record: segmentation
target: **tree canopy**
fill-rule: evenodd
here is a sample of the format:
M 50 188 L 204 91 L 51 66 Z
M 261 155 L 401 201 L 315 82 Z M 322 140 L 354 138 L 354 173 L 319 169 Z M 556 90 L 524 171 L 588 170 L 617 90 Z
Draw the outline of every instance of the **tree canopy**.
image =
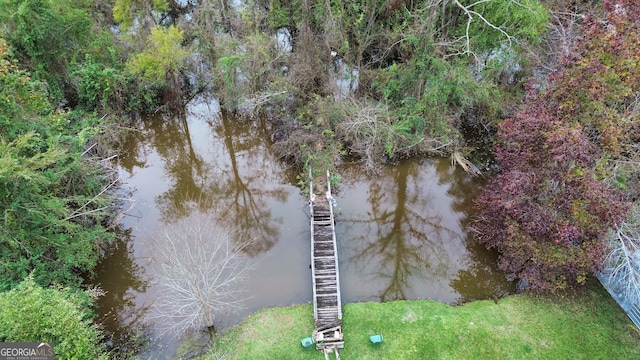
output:
M 544 102 L 531 100 L 529 106 L 514 117 L 500 124 L 498 136 L 502 143 L 496 150 L 496 157 L 502 172 L 486 186 L 476 202 L 480 210 L 480 220 L 476 225 L 481 241 L 489 247 L 495 247 L 500 253 L 499 267 L 507 273 L 509 277 L 520 280 L 538 290 L 557 290 L 585 283 L 589 275 L 601 268 L 606 252 L 605 236 L 611 228 L 622 221 L 629 207 L 620 194 L 596 178 L 596 162 L 600 155 L 598 148 L 588 141 L 580 124 L 565 124 L 548 114 Z
M 72 88 L 67 70 L 75 54 L 81 49 L 87 48 L 92 33 L 93 21 L 85 6 L 77 6 L 81 3 L 70 0 L 55 1 L 47 0 L 1 0 L 0 5 L 0 33 L 12 47 L 15 55 L 22 67 L 30 72 L 34 77 L 47 83 L 49 93 L 56 103 L 65 100 L 70 100 Z
M 4 105 L 0 109 L 0 208 L 2 212 L 2 225 L 0 229 L 0 271 L 1 275 L 0 289 L 5 290 L 14 286 L 32 272 L 35 280 L 42 285 L 57 283 L 66 285 L 79 283 L 81 273 L 92 269 L 98 258 L 99 246 L 109 241 L 112 237 L 102 225 L 102 218 L 107 212 L 110 202 L 103 190 L 108 184 L 99 165 L 83 158 L 86 142 L 96 134 L 97 120 L 92 118 L 75 119 L 72 114 L 53 111 L 41 82 L 31 79 L 27 73 L 18 69 L 10 55 L 7 45 L 0 39 L 0 98 Z
M 0 342 L 53 342 L 56 358 L 63 359 L 109 359 L 101 342 L 101 334 L 92 323 L 91 312 L 88 306 L 91 294 L 65 288 L 44 288 L 37 285 L 33 277 L 29 276 L 13 290 L 6 292 L 0 292 Z
M 189 53 L 182 47 L 183 35 L 183 31 L 174 26 L 169 26 L 167 29 L 157 26 L 151 29 L 151 34 L 148 40 L 147 48 L 144 52 L 133 55 L 127 64 L 133 74 L 139 75 L 146 80 L 155 83 L 164 83 L 168 80 L 179 76 L 185 67 L 184 62 Z
M 499 250 L 501 254 L 499 265 L 509 275 L 538 290 L 555 290 L 584 284 L 588 276 L 601 269 L 608 250 L 607 234 L 624 221 L 630 208 L 629 200 L 634 200 L 636 190 L 632 190 L 626 198 L 620 190 L 625 190 L 625 183 L 609 179 L 624 179 L 634 172 L 632 164 L 638 161 L 637 138 L 633 129 L 638 117 L 638 94 L 640 90 L 638 64 L 640 49 L 638 38 L 640 6 L 636 1 L 605 1 L 606 21 L 599 20 L 592 15 L 585 19 L 583 33 L 570 53 L 561 60 L 558 69 L 550 75 L 548 86 L 534 88 L 534 82 L 529 83 L 530 90 L 522 112 L 500 124 L 498 136 L 500 143 L 496 149 L 496 157 L 501 172 L 486 186 L 476 202 L 480 210 L 480 218 L 476 226 L 482 242 Z

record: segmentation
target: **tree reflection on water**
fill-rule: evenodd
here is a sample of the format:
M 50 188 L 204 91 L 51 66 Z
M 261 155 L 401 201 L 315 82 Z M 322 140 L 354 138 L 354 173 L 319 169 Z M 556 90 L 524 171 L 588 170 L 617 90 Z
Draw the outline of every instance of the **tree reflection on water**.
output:
M 369 189 L 368 201 L 371 209 L 365 222 L 374 226 L 371 233 L 364 234 L 348 240 L 360 244 L 355 254 L 349 257 L 349 262 L 365 264 L 376 263 L 378 268 L 370 275 L 386 283 L 379 296 L 381 301 L 389 301 L 408 298 L 407 292 L 411 287 L 411 277 L 424 274 L 425 270 L 438 272 L 449 260 L 438 255 L 443 253 L 441 245 L 445 235 L 450 234 L 450 230 L 442 226 L 442 216 L 428 207 L 433 198 L 432 194 L 419 192 L 420 178 L 420 167 L 397 166 L 386 170 L 383 181 L 373 181 Z M 351 220 L 340 219 L 348 224 Z
M 108 247 L 107 251 L 102 255 L 100 262 L 91 275 L 90 282 L 101 289 L 105 293 L 99 298 L 98 321 L 106 332 L 108 342 L 111 346 L 110 350 L 117 354 L 128 352 L 135 353 L 144 345 L 144 334 L 149 332 L 148 326 L 145 321 L 145 317 L 148 310 L 147 306 L 138 307 L 135 294 L 145 292 L 149 283 L 144 278 L 144 270 L 134 259 L 131 238 L 131 229 L 124 229 L 119 226 L 114 229 L 116 236 L 116 241 Z
M 448 184 L 447 194 L 451 196 L 452 201 L 451 205 L 452 209 L 463 214 L 460 221 L 461 226 L 467 235 L 464 239 L 469 255 L 463 260 L 464 267 L 459 270 L 455 277 L 451 279 L 450 285 L 460 296 L 456 303 L 465 303 L 476 300 L 501 297 L 515 292 L 515 284 L 507 280 L 503 272 L 498 269 L 496 265 L 498 255 L 496 251 L 488 250 L 478 243 L 475 235 L 471 227 L 476 213 L 473 202 L 480 190 L 480 186 L 484 183 L 483 178 L 474 178 L 459 169 L 450 168 L 450 170 L 438 169 L 439 179 L 440 184 Z
M 131 239 L 127 239 L 127 246 L 132 247 L 135 254 L 133 264 L 144 268 L 149 278 L 153 279 L 159 268 L 153 261 L 153 251 L 157 241 L 157 230 L 160 224 L 168 224 L 187 219 L 195 213 L 215 214 L 215 219 L 222 222 L 241 239 L 252 238 L 252 243 L 242 251 L 254 258 L 269 251 L 279 241 L 283 214 L 275 215 L 272 209 L 286 202 L 291 193 L 286 172 L 275 157 L 268 155 L 268 137 L 257 121 L 240 121 L 223 113 L 214 99 L 199 99 L 181 112 L 143 117 L 123 147 L 120 164 L 124 179 L 137 189 L 132 195 L 137 204 L 132 213 L 123 220 L 123 226 L 128 226 Z M 122 298 L 120 302 L 115 297 L 111 305 L 109 298 L 99 301 L 109 316 L 129 317 L 128 313 L 137 318 L 130 322 L 150 323 L 147 308 L 158 296 L 158 290 L 153 284 L 127 292 L 127 285 L 125 280 L 109 293 Z M 153 357 L 174 352 L 178 339 L 164 337 L 153 343 L 164 349 L 151 349 L 148 354 Z M 115 278 L 125 271 L 106 259 L 102 264 L 113 272 L 110 277 Z M 128 322 L 112 325 L 120 331 L 127 330 Z M 146 329 L 153 335 L 157 335 L 153 328 Z
M 346 166 L 343 173 L 344 184 L 338 200 L 337 235 L 341 248 L 341 269 L 347 269 L 348 274 L 342 275 L 344 297 L 351 301 L 372 300 L 362 288 L 377 287 L 376 297 L 381 301 L 426 298 L 452 303 L 470 296 L 492 296 L 497 292 L 504 292 L 506 281 L 503 274 L 496 270 L 494 260 L 470 235 L 469 222 L 473 215 L 472 199 L 477 187 L 477 179 L 473 179 L 460 170 L 453 168 L 446 159 L 411 161 L 385 168 L 383 176 L 368 178 Z M 478 269 L 484 269 L 490 273 L 474 278 L 468 278 Z M 472 289 L 473 285 L 466 281 L 474 281 L 482 279 L 481 289 Z
M 264 134 L 265 130 L 253 121 L 240 121 L 225 114 L 215 103 L 204 102 L 190 108 L 191 112 L 184 111 L 173 116 L 158 116 L 145 119 L 144 130 L 137 135 L 146 134 L 146 139 L 137 139 L 142 143 L 150 144 L 162 158 L 165 170 L 164 175 L 169 178 L 169 187 L 155 198 L 163 222 L 174 222 L 190 215 L 196 210 L 204 213 L 215 212 L 223 219 L 232 223 L 256 241 L 245 250 L 252 256 L 268 251 L 279 238 L 278 224 L 283 220 L 272 215 L 270 203 L 274 201 L 284 202 L 289 193 L 278 183 L 286 183 L 285 179 L 273 179 L 282 175 L 277 160 L 264 155 L 268 137 Z M 144 146 L 137 150 L 138 156 L 146 156 Z M 188 117 L 199 118 L 204 121 L 188 121 Z M 145 162 L 139 160 L 132 162 L 139 166 Z

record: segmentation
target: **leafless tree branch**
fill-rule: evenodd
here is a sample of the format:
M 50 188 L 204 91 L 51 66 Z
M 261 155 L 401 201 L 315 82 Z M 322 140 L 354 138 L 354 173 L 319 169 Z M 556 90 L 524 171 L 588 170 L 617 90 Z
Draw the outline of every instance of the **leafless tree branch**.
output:
M 453 3 L 461 9 L 467 16 L 467 20 L 465 34 L 464 51 L 463 49 L 462 54 L 470 54 L 476 56 L 471 50 L 470 31 L 469 33 L 471 24 L 475 16 L 491 28 L 501 33 L 507 40 L 510 48 L 515 39 L 503 29 L 493 24 L 489 21 L 481 14 L 472 8 L 477 5 L 491 1 L 492 0 L 481 0 L 471 4 L 467 6 L 462 5 L 458 0 L 453 0 Z
M 604 272 L 608 277 L 608 286 L 617 292 L 629 303 L 636 303 L 640 298 L 640 209 L 636 207 L 632 210 L 627 222 L 621 223 L 612 235 L 610 241 L 611 250 L 606 259 Z
M 160 272 L 154 281 L 161 290 L 160 296 L 152 306 L 151 317 L 159 325 L 161 334 L 170 332 L 180 336 L 190 331 L 213 327 L 216 315 L 225 312 L 237 310 L 242 306 L 244 289 L 242 285 L 245 281 L 252 266 L 242 251 L 251 242 L 241 240 L 240 235 L 230 229 L 211 215 L 198 214 L 181 220 L 174 224 L 168 224 L 161 229 L 155 247 L 153 260 L 159 264 Z

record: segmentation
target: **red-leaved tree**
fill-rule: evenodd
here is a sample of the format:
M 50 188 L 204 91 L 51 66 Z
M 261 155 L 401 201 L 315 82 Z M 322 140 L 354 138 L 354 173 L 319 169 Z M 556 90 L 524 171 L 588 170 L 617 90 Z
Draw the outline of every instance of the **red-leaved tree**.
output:
M 640 105 L 640 2 L 636 0 L 604 0 L 603 4 L 606 14 L 606 19 L 601 21 L 592 15 L 586 16 L 583 27 L 583 34 L 572 51 L 561 60 L 558 71 L 551 75 L 549 89 L 543 95 L 547 106 L 559 120 L 569 123 L 580 122 L 590 139 L 605 151 L 614 156 L 628 153 L 628 145 L 639 140 L 638 114 Z
M 630 206 L 619 192 L 607 185 L 606 178 L 620 178 L 616 171 L 627 171 L 621 178 L 637 177 L 634 167 L 625 164 L 637 164 L 640 134 L 640 3 L 636 0 L 605 0 L 603 4 L 607 17 L 602 21 L 590 15 L 585 18 L 582 34 L 572 51 L 562 59 L 557 70 L 550 75 L 548 84 L 539 94 L 530 88 L 523 111 L 499 126 L 499 145 L 496 150 L 496 158 L 502 172 L 490 181 L 476 201 L 481 219 L 475 224 L 481 242 L 500 251 L 499 267 L 512 277 L 537 290 L 556 290 L 583 284 L 589 275 L 602 267 L 608 249 L 606 237 L 608 231 L 624 221 Z M 634 190 L 628 190 L 629 198 L 634 199 Z
M 590 142 L 579 123 L 568 124 L 551 117 L 544 103 L 534 97 L 527 108 L 513 118 L 505 121 L 499 126 L 499 138 L 503 144 L 496 149 L 496 156 L 502 172 L 490 182 L 475 201 L 480 210 L 480 220 L 474 225 L 483 244 L 500 252 L 499 266 L 510 278 L 517 279 L 537 290 L 556 290 L 584 283 L 588 275 L 602 266 L 606 248 L 603 239 L 609 229 L 624 218 L 628 208 L 621 195 L 609 188 L 595 177 L 596 161 L 600 154 L 599 149 Z

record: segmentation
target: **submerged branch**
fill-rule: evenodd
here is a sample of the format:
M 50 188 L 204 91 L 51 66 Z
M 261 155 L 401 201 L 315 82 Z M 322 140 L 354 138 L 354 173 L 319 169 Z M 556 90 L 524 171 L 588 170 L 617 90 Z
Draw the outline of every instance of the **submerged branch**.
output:
M 451 164 L 460 166 L 463 170 L 472 176 L 482 176 L 482 173 L 479 168 L 470 161 L 463 156 L 459 151 L 454 151 L 451 155 Z

